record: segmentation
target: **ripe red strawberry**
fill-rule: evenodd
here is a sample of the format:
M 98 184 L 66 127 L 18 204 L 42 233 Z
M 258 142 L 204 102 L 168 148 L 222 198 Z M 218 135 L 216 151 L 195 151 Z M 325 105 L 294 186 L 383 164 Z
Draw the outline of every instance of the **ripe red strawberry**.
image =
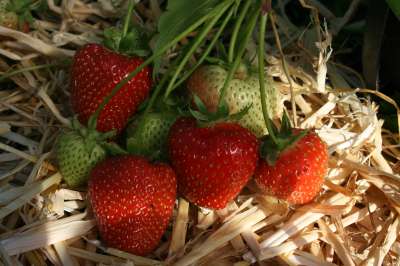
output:
M 281 152 L 276 160 L 274 165 L 271 165 L 266 161 L 262 159 L 255 173 L 255 180 L 259 187 L 266 193 L 271 194 L 292 204 L 304 204 L 314 199 L 321 189 L 328 166 L 328 154 L 326 144 L 313 132 L 308 132 L 307 134 Z
M 179 191 L 190 201 L 195 204 L 204 207 L 219 209 L 224 208 L 228 202 L 235 198 L 245 185 L 253 174 L 258 160 L 258 139 L 248 130 L 235 123 L 220 123 L 206 127 L 198 127 L 195 120 L 190 118 L 180 118 L 175 122 L 170 131 L 169 142 L 170 158 L 177 175 Z
M 168 165 L 160 164 L 152 164 L 142 157 L 127 155 L 124 156 L 111 157 L 101 162 L 91 171 L 89 183 L 89 197 L 97 222 L 99 231 L 102 238 L 108 246 L 116 248 L 138 255 L 145 255 L 152 251 L 158 244 L 166 228 L 171 217 L 176 197 L 176 179 L 174 171 Z
M 86 124 L 90 116 L 95 112 L 97 108 L 103 100 L 121 80 L 140 65 L 144 61 L 138 57 L 129 57 L 110 50 L 101 45 L 95 44 L 88 44 L 83 47 L 75 54 L 71 74 L 71 101 L 74 112 L 76 112 L 81 123 Z M 101 112 L 97 122 L 97 129 L 103 132 L 115 129 L 119 132 L 124 128 L 129 118 L 136 110 L 140 103 L 142 103 L 148 95 L 151 85 L 151 81 L 150 68 L 146 67 L 120 89 L 117 93 L 104 108 Z

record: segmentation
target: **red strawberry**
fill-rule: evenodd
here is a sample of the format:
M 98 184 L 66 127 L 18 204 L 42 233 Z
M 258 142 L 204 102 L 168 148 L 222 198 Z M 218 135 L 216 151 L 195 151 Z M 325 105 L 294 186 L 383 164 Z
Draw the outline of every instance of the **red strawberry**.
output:
M 314 199 L 321 189 L 328 166 L 328 154 L 326 144 L 313 132 L 308 132 L 307 134 L 288 147 L 279 154 L 274 165 L 271 165 L 266 161 L 262 159 L 255 173 L 255 180 L 259 187 L 266 193 L 271 194 L 292 204 L 304 204 Z M 297 135 L 300 131 L 295 131 Z
M 120 249 L 138 255 L 145 255 L 152 251 L 158 244 L 171 217 L 176 197 L 176 179 L 174 171 L 168 165 L 160 164 L 150 164 L 145 158 L 129 155 L 107 158 L 99 164 L 91 171 L 89 183 L 89 197 L 97 221 L 100 234 L 102 238 L 108 246 Z
M 78 51 L 75 55 L 72 67 L 71 80 L 71 100 L 73 109 L 78 115 L 79 120 L 85 124 L 103 100 L 121 80 L 140 65 L 144 61 L 138 57 L 128 57 L 110 50 L 101 45 L 95 44 L 87 44 Z M 129 118 L 136 110 L 140 103 L 142 103 L 148 95 L 151 85 L 151 81 L 150 68 L 146 67 L 119 90 L 101 112 L 97 122 L 97 129 L 103 132 L 115 129 L 119 132 L 124 128 Z
M 235 123 L 220 123 L 207 127 L 198 127 L 195 120 L 190 118 L 180 118 L 175 122 L 170 131 L 169 141 L 170 157 L 178 178 L 178 186 L 180 191 L 189 201 L 200 206 L 216 209 L 224 208 L 228 202 L 235 198 L 248 181 L 253 174 L 258 160 L 258 139 L 248 130 Z

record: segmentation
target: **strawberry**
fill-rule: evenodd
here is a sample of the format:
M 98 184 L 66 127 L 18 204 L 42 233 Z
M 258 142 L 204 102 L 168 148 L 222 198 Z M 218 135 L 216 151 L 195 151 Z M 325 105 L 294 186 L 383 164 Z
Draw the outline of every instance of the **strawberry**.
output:
M 108 158 L 100 163 L 91 171 L 89 183 L 89 197 L 101 237 L 108 246 L 138 255 L 146 255 L 156 247 L 165 231 L 171 217 L 176 198 L 176 179 L 174 171 L 168 165 L 160 164 L 152 164 L 142 157 L 130 155 L 126 155 Z
M 153 112 L 151 113 L 147 113 L 141 116 L 127 127 L 127 151 L 132 154 L 141 155 L 155 159 L 159 159 L 166 155 L 167 149 L 166 145 L 169 131 L 171 126 L 175 121 L 177 116 L 171 112 Z
M 169 138 L 169 151 L 172 164 L 177 174 L 179 191 L 191 202 L 202 207 L 217 209 L 224 208 L 228 202 L 235 198 L 245 185 L 253 174 L 258 160 L 258 139 L 248 130 L 235 123 L 229 123 L 223 122 L 205 127 L 198 127 L 195 120 L 191 118 L 180 118 L 175 122 L 171 128 Z
M 313 132 L 307 132 L 298 130 L 294 130 L 294 135 L 304 134 L 305 135 L 298 139 L 281 151 L 273 163 L 262 160 L 259 164 L 255 173 L 255 181 L 263 192 L 275 196 L 292 204 L 304 204 L 313 200 L 320 191 L 328 168 L 328 154 L 326 144 Z M 266 153 L 270 152 L 266 149 Z
M 61 134 L 57 142 L 56 148 L 56 152 L 59 165 L 59 169 L 66 183 L 71 187 L 77 187 L 86 184 L 90 170 L 100 161 L 104 159 L 107 154 L 101 145 L 97 144 L 96 141 L 84 137 L 77 132 L 79 131 L 72 131 L 70 132 Z
M 259 83 L 258 77 L 253 75 L 248 75 L 246 69 L 241 68 L 236 74 L 235 78 L 231 80 L 227 89 L 224 99 L 227 102 L 230 114 L 237 113 L 251 104 L 249 111 L 237 122 L 241 125 L 249 129 L 259 137 L 263 136 L 267 131 L 265 126 L 261 107 Z M 187 83 L 187 87 L 191 93 L 197 95 L 202 101 L 210 112 L 216 112 L 219 99 L 219 95 L 227 75 L 227 71 L 220 66 L 210 65 L 205 65 L 200 67 L 192 74 Z M 283 98 L 280 94 L 278 90 L 267 83 L 266 86 L 266 93 L 268 97 L 267 105 L 269 112 L 273 118 L 281 116 L 282 110 L 282 102 Z
M 88 123 L 89 118 L 97 109 L 104 99 L 121 80 L 143 63 L 142 59 L 136 56 L 130 57 L 110 50 L 102 45 L 96 44 L 88 44 L 83 47 L 75 54 L 72 66 L 71 75 L 71 101 L 74 112 L 78 114 L 79 121 L 84 124 Z M 148 95 L 151 85 L 150 67 L 147 67 L 142 70 L 118 91 L 102 110 L 97 121 L 97 130 L 104 132 L 110 131 L 114 129 L 120 133 L 127 123 L 129 118 Z
M 75 188 L 86 184 L 90 170 L 100 161 L 106 157 L 106 148 L 113 145 L 106 141 L 114 133 L 101 133 L 95 130 L 91 130 L 82 126 L 75 118 L 71 122 L 72 127 L 69 131 L 61 133 L 56 143 L 56 154 L 60 171 L 68 186 Z

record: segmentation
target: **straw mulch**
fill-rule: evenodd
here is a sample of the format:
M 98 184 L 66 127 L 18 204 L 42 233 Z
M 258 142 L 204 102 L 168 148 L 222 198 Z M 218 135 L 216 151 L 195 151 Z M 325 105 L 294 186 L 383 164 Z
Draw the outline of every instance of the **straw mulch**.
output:
M 33 70 L 29 68 L 46 64 L 56 64 L 65 59 L 71 59 L 76 48 L 85 43 L 100 40 L 102 29 L 121 14 L 108 0 L 89 4 L 78 0 L 63 0 L 61 6 L 56 6 L 52 0 L 47 0 L 53 16 L 35 20 L 35 30 L 28 34 L 0 27 L 0 69 L 4 76 L 19 69 L 28 69 L 8 77 L 13 83 L 3 83 L 0 92 L 0 252 L 3 265 L 156 265 L 167 263 L 175 265 L 249 265 L 254 262 L 265 265 L 400 265 L 400 162 L 399 135 L 382 129 L 383 121 L 377 118 L 378 106 L 367 97 L 373 93 L 395 104 L 392 100 L 374 91 L 355 88 L 354 84 L 363 84 L 356 73 L 341 65 L 327 63 L 330 55 L 330 34 L 323 28 L 314 28 L 322 37 L 313 51 L 298 48 L 301 43 L 305 43 L 307 36 L 300 33 L 296 35 L 297 40 L 290 40 L 282 17 L 275 16 L 282 43 L 288 51 L 283 62 L 279 45 L 269 45 L 267 73 L 275 78 L 273 82 L 284 95 L 286 109 L 299 127 L 314 128 L 329 146 L 330 168 L 323 190 L 313 203 L 295 207 L 259 193 L 254 184 L 249 183 L 240 196 L 224 210 L 216 211 L 200 209 L 179 197 L 171 224 L 157 250 L 145 258 L 103 246 L 97 234 L 94 220 L 86 200 L 86 191 L 71 190 L 64 184 L 56 166 L 53 151 L 55 140 L 62 129 L 68 126 L 71 114 L 68 102 L 68 68 L 56 66 Z M 137 4 L 135 21 L 153 30 L 161 11 L 157 1 L 149 1 L 150 5 Z M 290 45 L 297 47 L 291 55 Z M 326 74 L 330 82 L 325 84 Z

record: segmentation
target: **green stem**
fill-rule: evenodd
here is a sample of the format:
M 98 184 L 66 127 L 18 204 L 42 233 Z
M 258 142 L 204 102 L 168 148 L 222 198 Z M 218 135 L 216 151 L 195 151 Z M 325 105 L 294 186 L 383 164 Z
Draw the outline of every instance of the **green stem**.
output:
M 247 0 L 240 14 L 238 19 L 236 21 L 232 34 L 230 41 L 229 49 L 228 54 L 228 62 L 231 64 L 234 58 L 234 52 L 237 38 L 240 28 L 242 25 L 245 15 L 246 15 L 252 1 Z
M 1 82 L 6 79 L 12 76 L 16 75 L 20 73 L 27 72 L 29 71 L 42 69 L 46 68 L 50 68 L 58 65 L 56 64 L 46 64 L 42 65 L 38 65 L 24 68 L 15 70 L 16 71 L 7 72 L 3 74 L 0 78 L 0 82 Z
M 123 39 L 126 35 L 129 29 L 130 22 L 134 6 L 134 1 L 132 0 L 128 0 L 128 10 L 125 19 L 123 29 L 122 37 Z
M 223 100 L 227 89 L 241 61 L 243 55 L 245 51 L 246 46 L 255 27 L 256 22 L 258 17 L 260 13 L 260 5 L 257 5 L 256 10 L 251 19 L 246 29 L 246 33 L 244 39 L 241 43 L 239 47 L 237 56 L 234 61 L 230 69 L 229 70 L 227 77 L 221 90 L 218 104 L 218 108 L 222 106 Z
M 94 114 L 90 118 L 88 124 L 89 129 L 96 129 L 97 125 L 97 120 L 102 110 L 121 88 L 126 84 L 154 60 L 159 57 L 170 48 L 177 43 L 183 38 L 193 31 L 211 17 L 214 13 L 209 13 L 200 19 L 190 26 L 183 32 L 161 48 L 144 62 L 133 71 L 131 72 L 115 86 L 108 96 L 104 98 L 100 105 L 97 108 Z
M 202 54 L 202 55 L 198 60 L 196 64 L 187 72 L 184 75 L 179 81 L 175 83 L 174 88 L 173 86 L 172 91 L 181 85 L 184 81 L 188 79 L 193 72 L 200 66 L 207 57 L 215 45 L 226 26 L 233 14 L 233 9 L 231 9 L 227 16 L 225 18 L 218 30 L 211 41 L 207 48 Z
M 258 61 L 259 79 L 260 87 L 261 103 L 264 120 L 269 134 L 272 140 L 276 145 L 278 142 L 271 124 L 272 122 L 269 117 L 268 110 L 266 104 L 267 96 L 265 92 L 265 83 L 264 60 L 264 52 L 265 37 L 266 25 L 268 17 L 267 14 L 262 13 L 260 20 L 259 40 L 258 49 Z
M 174 84 L 179 74 L 180 74 L 187 62 L 201 44 L 204 40 L 205 40 L 206 36 L 213 27 L 218 21 L 221 16 L 222 16 L 232 3 L 232 1 L 227 1 L 226 4 L 216 11 L 215 10 L 216 15 L 204 26 L 202 30 L 196 37 L 193 44 L 185 55 L 184 57 L 178 66 L 167 87 L 164 97 L 166 99 L 171 92 Z
M 164 74 L 162 78 L 159 82 L 152 94 L 148 102 L 144 111 L 144 114 L 147 114 L 150 110 L 162 89 L 170 76 L 170 72 L 172 71 L 166 71 L 168 72 Z M 169 70 L 172 70 L 174 68 L 169 68 Z

